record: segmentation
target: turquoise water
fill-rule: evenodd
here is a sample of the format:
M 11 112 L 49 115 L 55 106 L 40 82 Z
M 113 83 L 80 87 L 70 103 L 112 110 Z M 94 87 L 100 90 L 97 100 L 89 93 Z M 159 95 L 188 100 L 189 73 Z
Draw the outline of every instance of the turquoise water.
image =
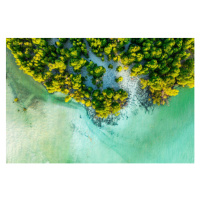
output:
M 138 108 L 130 112 L 128 116 L 120 120 L 116 126 L 106 125 L 98 128 L 89 118 L 85 109 L 82 105 L 74 102 L 64 103 L 64 97 L 59 94 L 49 94 L 42 85 L 36 82 L 30 77 L 19 70 L 15 63 L 14 59 L 9 50 L 7 50 L 7 78 L 6 95 L 7 109 L 6 113 L 7 131 L 7 163 L 194 163 L 194 89 L 182 88 L 178 96 L 170 99 L 169 105 L 157 107 L 152 111 L 147 113 L 144 108 Z M 19 102 L 12 103 L 15 97 L 19 97 Z M 24 112 L 23 108 L 28 108 Z

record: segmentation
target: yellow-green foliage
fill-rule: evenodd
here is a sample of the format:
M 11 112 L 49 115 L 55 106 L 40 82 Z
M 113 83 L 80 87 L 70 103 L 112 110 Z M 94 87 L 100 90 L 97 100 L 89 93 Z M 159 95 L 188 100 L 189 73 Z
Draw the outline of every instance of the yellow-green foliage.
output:
M 141 79 L 142 88 L 144 89 L 145 88 L 148 86 L 149 86 L 149 90 L 150 90 L 152 94 L 152 98 L 154 105 L 156 102 L 159 106 L 160 104 L 160 103 L 164 105 L 166 100 L 169 96 L 174 96 L 178 95 L 179 90 L 175 89 L 173 89 L 173 83 L 172 85 L 170 81 L 165 81 L 159 77 L 155 74 L 154 74 L 153 78 L 149 79 L 150 80 Z
M 122 69 L 122 66 L 118 66 L 116 70 L 117 71 L 119 72 L 122 71 L 123 67 Z
M 169 96 L 174 96 L 178 95 L 178 90 L 173 88 L 175 85 L 186 86 L 186 85 L 191 88 L 194 87 L 194 59 L 189 59 L 190 55 L 193 57 L 191 53 L 194 53 L 194 39 L 181 39 L 179 38 L 175 39 L 171 38 L 161 39 L 155 39 L 142 38 L 138 39 L 133 39 L 132 44 L 129 48 L 126 54 L 123 55 L 123 60 L 127 59 L 128 64 L 132 57 L 134 60 L 137 55 L 136 52 L 138 53 L 141 52 L 144 56 L 143 63 L 139 63 L 134 65 L 131 70 L 131 76 L 147 75 L 148 73 L 149 78 L 145 80 L 141 78 L 141 82 L 143 90 L 148 86 L 150 91 L 153 102 L 159 105 L 164 104 Z
M 124 78 L 120 76 L 120 77 L 115 79 L 117 83 L 118 82 L 121 82 L 123 79 Z
M 130 68 L 128 66 L 124 66 L 123 68 L 124 70 L 128 70 Z
M 67 102 L 72 98 L 70 96 L 66 96 L 65 101 L 66 102 Z
M 119 110 L 121 110 L 126 101 L 126 100 L 128 97 L 128 93 L 121 89 L 116 91 L 115 90 L 111 88 L 106 88 L 108 89 L 103 90 L 102 93 L 98 90 L 97 90 L 93 92 L 92 107 L 96 110 L 97 116 L 102 118 L 106 118 L 111 114 L 119 114 Z
M 79 59 L 75 58 L 70 60 L 70 64 L 74 69 L 75 71 L 79 71 L 86 63 L 87 61 L 83 58 Z
M 66 67 L 65 63 L 64 62 L 60 60 L 56 60 L 54 64 L 50 63 L 49 64 L 48 66 L 50 71 L 52 71 L 54 69 L 58 69 L 60 73 L 63 73 L 65 71 Z
M 178 84 L 184 86 L 182 87 L 187 86 L 189 86 L 189 88 L 193 88 L 194 86 L 194 59 L 190 59 L 188 60 L 184 63 L 182 68 L 180 68 L 180 72 L 176 79 Z
M 72 88 L 76 90 L 80 88 L 81 88 L 82 84 L 82 79 L 81 74 L 75 75 L 71 74 L 70 76 L 72 85 Z
M 111 114 L 118 115 L 120 111 L 126 103 L 128 97 L 128 93 L 122 89 L 118 90 L 111 88 L 103 89 L 103 76 L 106 72 L 105 68 L 85 59 L 90 57 L 85 44 L 88 43 L 92 51 L 103 60 L 107 57 L 108 61 L 112 60 L 124 66 L 118 66 L 116 70 L 119 72 L 123 69 L 127 70 L 131 68 L 130 76 L 140 76 L 143 89 L 148 87 L 151 96 L 148 98 L 159 105 L 165 104 L 168 97 L 177 95 L 179 90 L 174 88 L 174 86 L 187 86 L 190 88 L 194 87 L 194 38 L 166 38 L 162 39 L 152 38 L 139 38 L 135 39 L 125 38 L 87 38 L 86 41 L 82 38 L 70 38 L 69 42 L 71 42 L 72 48 L 64 48 L 67 38 L 61 38 L 53 45 L 48 44 L 48 39 L 42 38 L 6 38 L 7 49 L 10 49 L 20 70 L 29 75 L 35 80 L 42 83 L 45 86 L 49 93 L 60 92 L 67 95 L 64 101 L 68 102 L 72 98 L 88 107 L 92 106 L 95 110 L 98 117 L 105 118 Z M 98 91 L 85 85 L 87 77 L 82 76 L 81 71 L 82 68 L 87 68 L 88 76 L 92 76 L 92 83 L 98 87 Z M 118 83 L 123 80 L 123 76 L 115 79 Z M 108 69 L 113 70 L 113 65 L 109 64 Z M 129 50 L 125 51 L 126 44 Z M 17 98 L 13 101 L 18 101 Z M 146 75 L 144 79 L 143 75 Z
M 44 84 L 49 93 L 60 92 L 66 93 L 68 91 L 66 90 L 62 91 L 61 87 L 62 88 L 63 87 L 64 89 L 65 81 L 64 83 L 65 77 L 65 76 L 61 74 L 55 74 L 57 75 L 52 75 L 51 78 L 53 80 L 45 82 Z
M 90 100 L 87 100 L 85 104 L 87 107 L 90 107 L 92 104 Z
M 20 100 L 17 98 L 14 99 L 15 103 L 16 102 Z

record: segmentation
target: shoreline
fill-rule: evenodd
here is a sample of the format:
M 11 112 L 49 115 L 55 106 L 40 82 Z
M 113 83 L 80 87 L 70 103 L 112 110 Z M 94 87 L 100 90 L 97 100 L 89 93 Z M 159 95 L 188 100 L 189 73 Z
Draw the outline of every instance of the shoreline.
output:
M 15 98 L 11 94 L 7 92 L 7 163 L 36 163 L 40 162 L 59 163 L 111 163 L 115 162 L 120 163 L 170 163 L 174 162 L 183 163 L 192 163 L 194 158 L 193 149 L 194 145 L 193 140 L 194 133 L 193 126 L 193 103 L 191 95 L 194 94 L 191 89 L 182 88 L 179 95 L 170 99 L 170 106 L 156 106 L 156 109 L 151 113 L 145 113 L 145 109 L 139 106 L 139 104 L 131 109 L 131 103 L 123 109 L 117 126 L 104 124 L 100 127 L 96 126 L 87 116 L 86 109 L 77 103 L 71 103 L 67 104 L 61 101 L 60 97 L 55 96 L 58 94 L 50 95 L 43 88 L 42 84 L 37 83 L 21 71 L 18 72 L 23 76 L 16 75 L 12 78 L 19 77 L 16 81 L 20 81 L 20 89 L 22 89 L 27 97 L 23 95 L 16 104 L 10 98 Z M 25 92 L 27 85 L 31 94 L 34 93 L 39 100 L 37 107 L 31 108 L 22 113 L 17 112 L 20 101 L 25 101 L 30 94 Z M 41 88 L 40 93 L 37 87 Z M 132 91 L 137 91 L 135 87 Z

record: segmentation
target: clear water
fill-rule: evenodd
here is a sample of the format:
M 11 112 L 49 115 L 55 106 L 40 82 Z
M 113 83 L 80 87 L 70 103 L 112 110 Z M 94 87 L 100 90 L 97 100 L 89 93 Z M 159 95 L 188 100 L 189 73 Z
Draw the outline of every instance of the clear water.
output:
M 151 112 L 146 113 L 144 108 L 138 108 L 134 110 L 129 110 L 127 117 L 120 120 L 116 126 L 105 125 L 101 128 L 96 126 L 89 118 L 85 109 L 82 105 L 74 102 L 64 103 L 64 97 L 60 94 L 49 94 L 42 85 L 36 82 L 29 76 L 19 70 L 11 53 L 7 49 L 7 78 L 6 95 L 7 109 L 6 113 L 7 129 L 7 163 L 194 163 L 194 89 L 185 88 L 181 89 L 179 95 L 171 99 L 169 105 L 157 107 Z M 19 102 L 12 103 L 15 97 L 19 97 Z M 24 106 L 27 110 L 23 111 Z

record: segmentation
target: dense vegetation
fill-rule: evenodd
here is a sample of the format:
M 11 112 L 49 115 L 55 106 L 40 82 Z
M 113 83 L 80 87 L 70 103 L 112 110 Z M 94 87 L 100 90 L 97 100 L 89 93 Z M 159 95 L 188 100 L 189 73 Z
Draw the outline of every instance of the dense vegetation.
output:
M 130 69 L 130 76 L 140 76 L 141 80 L 142 88 L 149 87 L 150 95 L 149 100 L 158 105 L 166 103 L 168 97 L 177 95 L 179 91 L 175 86 L 183 86 L 194 87 L 194 39 L 189 38 L 161 38 L 157 39 L 153 38 L 141 38 L 137 39 L 123 38 L 88 38 L 85 40 L 81 38 L 61 38 L 52 45 L 49 39 L 39 38 L 9 38 L 6 41 L 8 47 L 16 59 L 16 62 L 25 73 L 33 77 L 36 81 L 40 82 L 45 86 L 49 93 L 60 92 L 66 94 L 65 102 L 68 102 L 72 98 L 88 107 L 94 107 L 97 117 L 106 118 L 111 114 L 118 115 L 120 110 L 125 106 L 128 97 L 128 93 L 122 89 L 116 90 L 112 88 L 103 89 L 103 77 L 107 70 L 103 66 L 99 66 L 92 61 L 88 61 L 89 55 L 88 45 L 93 53 L 104 61 L 106 58 L 118 63 L 118 67 L 114 69 L 112 64 L 108 64 L 108 70 L 114 70 L 118 72 Z M 87 75 L 92 78 L 92 83 L 99 89 L 95 89 L 86 85 L 87 76 L 83 76 L 82 70 L 87 70 Z M 123 81 L 123 76 L 117 76 L 115 80 L 117 82 Z M 67 42 L 71 44 L 71 48 L 66 47 Z M 142 75 L 147 75 L 146 78 L 142 78 Z

